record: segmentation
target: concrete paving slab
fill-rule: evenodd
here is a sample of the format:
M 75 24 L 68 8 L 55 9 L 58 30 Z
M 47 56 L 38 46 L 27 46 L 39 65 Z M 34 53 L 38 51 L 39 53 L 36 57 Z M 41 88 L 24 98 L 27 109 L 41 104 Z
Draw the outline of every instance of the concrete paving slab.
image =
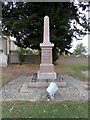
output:
M 32 76 L 22 76 L 10 82 L 8 85 L 4 86 L 0 92 L 2 92 L 2 101 L 14 101 L 18 100 L 31 101 L 41 101 L 46 100 L 46 96 L 49 94 L 46 92 L 46 88 L 28 88 L 28 85 L 30 81 Z M 67 75 L 62 75 L 61 77 L 64 79 L 67 85 L 65 88 L 61 87 L 58 90 L 55 95 L 55 99 L 54 100 L 56 101 L 71 100 L 75 101 L 86 100 L 87 102 L 88 98 L 88 90 L 86 89 L 87 87 L 88 82 L 83 82 L 72 77 Z

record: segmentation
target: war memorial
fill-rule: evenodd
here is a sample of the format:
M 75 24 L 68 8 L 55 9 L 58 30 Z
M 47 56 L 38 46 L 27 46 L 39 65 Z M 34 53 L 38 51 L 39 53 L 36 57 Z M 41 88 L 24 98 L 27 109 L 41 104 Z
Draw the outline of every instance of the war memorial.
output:
M 55 82 L 58 87 L 62 87 L 60 86 L 64 87 L 66 86 L 66 82 L 62 79 L 64 78 L 59 77 L 61 76 L 57 74 L 54 70 L 54 65 L 52 63 L 52 49 L 54 46 L 54 44 L 50 42 L 50 34 L 49 27 L 50 29 L 49 22 L 49 18 L 50 17 L 46 16 L 44 18 L 44 26 L 43 43 L 40 43 L 41 51 L 41 60 L 40 69 L 37 73 L 33 75 L 32 79 L 29 84 L 29 87 L 48 87 L 51 81 L 52 83 L 52 81 Z

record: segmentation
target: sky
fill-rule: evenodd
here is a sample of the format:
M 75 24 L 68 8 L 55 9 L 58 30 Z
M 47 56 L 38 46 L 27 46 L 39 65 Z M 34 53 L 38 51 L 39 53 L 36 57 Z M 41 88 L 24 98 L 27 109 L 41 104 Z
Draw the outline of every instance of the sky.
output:
M 73 53 L 74 49 L 76 48 L 77 44 L 83 43 L 83 46 L 85 46 L 87 50 L 88 46 L 88 35 L 86 35 L 81 39 L 83 40 L 79 40 L 73 39 L 73 40 L 72 44 L 71 42 L 72 48 L 68 50 L 72 53 Z
M 73 38 L 72 44 L 71 42 L 72 48 L 68 50 L 71 52 L 73 52 L 77 45 L 78 44 L 83 43 L 83 47 L 84 45 L 88 50 L 88 37 L 89 39 L 88 35 L 89 34 L 85 35 L 84 38 L 83 36 L 81 40 L 75 40 L 77 39 Z M 84 11 L 82 11 L 81 7 L 80 10 L 79 8 L 80 12 L 85 13 L 87 20 L 88 18 L 88 12 L 85 12 L 89 9 L 87 9 Z M 78 4 L 78 0 L 75 0 L 75 4 Z M 78 29 L 79 27 L 80 29 L 80 25 L 76 25 Z

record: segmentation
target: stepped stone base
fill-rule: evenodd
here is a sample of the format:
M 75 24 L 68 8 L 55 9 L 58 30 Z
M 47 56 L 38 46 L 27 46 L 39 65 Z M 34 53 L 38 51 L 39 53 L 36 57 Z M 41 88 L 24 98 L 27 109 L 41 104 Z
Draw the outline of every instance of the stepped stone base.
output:
M 50 84 L 52 81 L 46 82 L 48 81 L 42 81 L 44 82 L 39 81 L 35 83 L 31 83 L 31 81 L 28 86 L 30 88 L 47 88 Z M 60 82 L 54 81 L 52 82 L 57 83 L 55 84 L 59 87 L 66 87 L 66 82 Z
M 46 72 L 51 73 L 52 72 L 53 74 L 54 70 L 54 65 L 52 64 L 40 64 L 40 72 L 43 73 L 43 72 L 46 73 L 44 72 L 48 73 Z
M 48 72 L 50 73 L 46 72 L 42 72 L 38 71 L 37 78 L 37 79 L 41 80 L 40 79 L 44 80 L 42 79 L 51 79 L 55 80 L 57 75 L 55 72 Z

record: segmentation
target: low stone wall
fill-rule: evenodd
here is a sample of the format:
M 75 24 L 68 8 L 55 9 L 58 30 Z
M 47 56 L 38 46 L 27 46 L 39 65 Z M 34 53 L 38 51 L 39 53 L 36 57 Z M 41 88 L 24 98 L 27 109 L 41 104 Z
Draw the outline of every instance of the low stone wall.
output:
M 82 64 L 80 65 L 84 64 L 88 64 L 88 57 L 82 57 L 68 56 L 60 56 L 58 60 L 55 62 L 58 62 L 60 64 L 67 64 L 78 65 Z
M 9 63 L 20 63 L 18 57 L 18 55 L 16 54 L 10 54 L 9 57 Z
M 22 63 L 27 64 L 31 64 L 29 63 L 34 64 L 40 64 L 40 55 L 24 55 L 24 62 Z M 9 56 L 9 63 L 20 63 L 18 57 L 18 55 L 16 54 L 12 54 L 10 55 Z
M 36 64 L 40 64 L 40 55 L 24 55 L 24 62 L 22 63 L 27 63 Z
M 58 62 L 60 64 L 71 64 L 75 65 L 84 64 L 88 64 L 88 58 L 86 57 L 81 57 L 67 56 L 60 56 L 58 60 L 55 62 Z M 29 63 L 34 64 L 40 64 L 40 55 L 24 55 L 24 62 L 22 63 L 27 64 L 31 64 Z M 9 63 L 19 63 L 18 56 L 17 54 L 13 54 L 9 55 Z

